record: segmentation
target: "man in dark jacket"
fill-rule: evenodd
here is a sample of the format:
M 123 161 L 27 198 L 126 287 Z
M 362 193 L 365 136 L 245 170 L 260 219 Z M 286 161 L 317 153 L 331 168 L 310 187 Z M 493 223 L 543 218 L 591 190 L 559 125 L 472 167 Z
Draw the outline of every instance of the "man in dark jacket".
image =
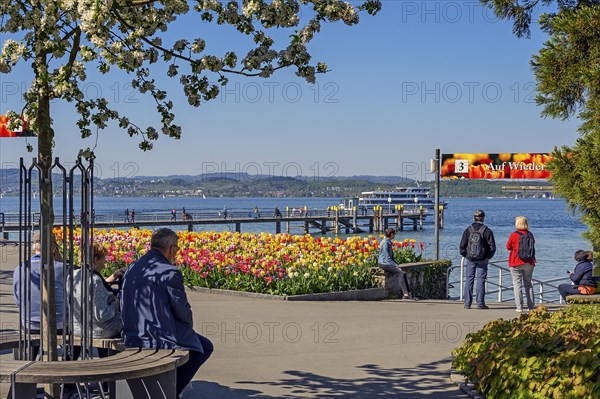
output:
M 155 231 L 151 238 L 151 249 L 128 269 L 123 278 L 121 304 L 123 323 L 123 338 L 127 347 L 181 349 L 189 351 L 189 361 L 177 368 L 177 394 L 179 398 L 182 391 L 192 379 L 199 368 L 210 356 L 213 350 L 213 345 L 208 339 L 196 333 L 193 329 L 193 320 L 192 311 L 185 292 L 181 271 L 172 264 L 178 250 L 178 238 L 175 232 L 164 227 Z
M 485 302 L 485 285 L 487 274 L 489 260 L 494 256 L 496 249 L 494 235 L 491 229 L 482 222 L 484 222 L 485 214 L 483 210 L 476 210 L 474 213 L 474 223 L 464 231 L 459 247 L 461 256 L 465 257 L 466 263 L 466 267 L 464 291 L 464 307 L 470 310 L 473 299 L 473 288 L 475 280 L 477 280 L 476 291 L 476 300 L 478 309 L 489 309 Z

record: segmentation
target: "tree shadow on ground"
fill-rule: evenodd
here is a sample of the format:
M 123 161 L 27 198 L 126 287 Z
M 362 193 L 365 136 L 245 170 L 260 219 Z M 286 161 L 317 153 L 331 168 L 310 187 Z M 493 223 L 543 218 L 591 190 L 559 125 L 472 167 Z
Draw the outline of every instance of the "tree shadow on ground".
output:
M 272 382 L 239 381 L 238 384 L 253 385 L 257 389 L 243 389 L 226 387 L 212 382 L 194 381 L 183 399 L 197 398 L 208 399 L 218 398 L 229 399 L 251 398 L 261 399 L 286 398 L 290 399 L 309 398 L 381 399 L 422 399 L 426 398 L 445 399 L 460 399 L 469 398 L 450 380 L 448 366 L 451 359 L 447 358 L 442 360 L 426 364 L 421 364 L 414 368 L 398 368 L 386 369 L 374 364 L 368 364 L 357 367 L 366 375 L 358 378 L 343 378 L 331 377 L 298 370 L 288 370 L 283 373 L 288 377 Z M 264 394 L 263 391 L 272 391 L 273 387 L 286 393 L 275 396 Z

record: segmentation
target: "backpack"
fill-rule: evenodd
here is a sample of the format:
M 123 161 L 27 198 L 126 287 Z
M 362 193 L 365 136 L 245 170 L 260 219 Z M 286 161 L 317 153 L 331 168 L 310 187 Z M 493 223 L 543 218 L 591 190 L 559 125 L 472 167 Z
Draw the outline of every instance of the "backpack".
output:
M 483 233 L 487 227 L 484 224 L 477 232 L 472 225 L 469 228 L 469 236 L 467 248 L 467 253 L 466 258 L 472 261 L 482 260 L 486 258 L 486 249 L 484 244 L 484 240 Z
M 525 262 L 531 261 L 531 260 L 535 259 L 535 241 L 532 234 L 528 230 L 524 233 L 520 231 L 516 231 L 519 235 L 519 245 L 517 254 L 520 259 Z

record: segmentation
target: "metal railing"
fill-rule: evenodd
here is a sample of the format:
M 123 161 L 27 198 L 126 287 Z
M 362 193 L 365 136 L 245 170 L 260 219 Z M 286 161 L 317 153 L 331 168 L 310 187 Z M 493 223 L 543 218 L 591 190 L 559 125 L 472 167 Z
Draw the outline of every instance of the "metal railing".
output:
M 182 219 L 182 215 L 179 209 L 174 220 L 171 211 L 156 211 L 150 212 L 144 211 L 136 212 L 133 220 L 130 214 L 126 215 L 120 212 L 104 213 L 94 213 L 92 216 L 94 223 L 130 223 L 167 222 L 172 221 L 176 222 L 227 219 L 246 220 L 259 219 L 285 219 L 318 218 L 324 217 L 331 218 L 335 217 L 335 211 L 323 209 L 310 209 L 306 212 L 281 210 L 281 217 L 275 217 L 273 210 L 261 210 L 259 214 L 254 214 L 251 209 L 238 209 L 228 210 L 226 216 L 222 210 L 213 209 L 187 210 L 187 219 Z M 18 225 L 19 216 L 18 212 L 0 212 L 0 226 Z M 400 215 L 404 217 L 416 217 L 420 215 L 420 210 L 404 209 Z M 339 217 L 354 217 L 353 210 L 341 210 L 337 212 Z M 32 211 L 33 224 L 38 226 L 40 219 L 40 214 Z M 372 217 L 373 213 L 369 211 L 366 215 L 357 210 L 356 215 L 359 219 L 363 217 Z M 62 220 L 62 213 L 57 208 L 55 215 L 56 220 Z M 384 217 L 393 218 L 398 215 L 392 211 L 391 213 L 384 213 Z M 81 215 L 73 215 L 75 222 L 80 222 Z M 428 212 L 423 211 L 423 216 L 427 216 Z
M 507 263 L 508 259 L 503 261 L 489 262 L 488 267 L 488 275 L 486 281 L 486 296 L 497 295 L 497 302 L 501 303 L 515 300 L 514 295 L 505 295 L 505 292 L 514 293 L 510 268 L 507 266 L 502 266 L 498 263 Z M 558 283 L 572 282 L 568 277 L 559 277 L 546 280 L 532 278 L 532 282 L 537 300 L 539 304 L 548 303 L 564 303 L 558 292 Z M 465 278 L 464 279 L 465 267 L 465 259 L 463 256 L 460 263 L 460 277 L 458 281 L 451 282 L 450 285 L 454 283 L 459 283 L 459 300 L 463 301 Z M 508 284 L 503 281 L 506 276 L 511 280 Z M 489 286 L 495 287 L 490 291 Z

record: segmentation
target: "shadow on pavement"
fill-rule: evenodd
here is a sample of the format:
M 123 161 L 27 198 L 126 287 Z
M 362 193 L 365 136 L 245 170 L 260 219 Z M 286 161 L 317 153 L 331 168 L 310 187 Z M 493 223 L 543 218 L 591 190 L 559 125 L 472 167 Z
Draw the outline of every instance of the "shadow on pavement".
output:
M 209 399 L 217 398 L 232 399 L 252 398 L 257 399 L 263 399 L 286 398 L 290 399 L 309 398 L 327 398 L 380 399 L 384 398 L 405 399 L 422 399 L 426 398 L 445 399 L 461 399 L 468 398 L 450 380 L 448 366 L 449 358 L 440 361 L 427 364 L 422 364 L 414 368 L 398 368 L 386 369 L 374 364 L 368 364 L 357 367 L 367 375 L 360 378 L 335 378 L 297 370 L 289 370 L 283 373 L 290 377 L 270 382 L 239 381 L 238 384 L 254 385 L 257 389 L 250 389 L 232 388 L 211 382 L 194 381 L 185 393 L 184 399 L 196 398 Z M 288 392 L 275 396 L 266 395 L 262 392 L 261 386 L 277 387 L 281 391 Z

